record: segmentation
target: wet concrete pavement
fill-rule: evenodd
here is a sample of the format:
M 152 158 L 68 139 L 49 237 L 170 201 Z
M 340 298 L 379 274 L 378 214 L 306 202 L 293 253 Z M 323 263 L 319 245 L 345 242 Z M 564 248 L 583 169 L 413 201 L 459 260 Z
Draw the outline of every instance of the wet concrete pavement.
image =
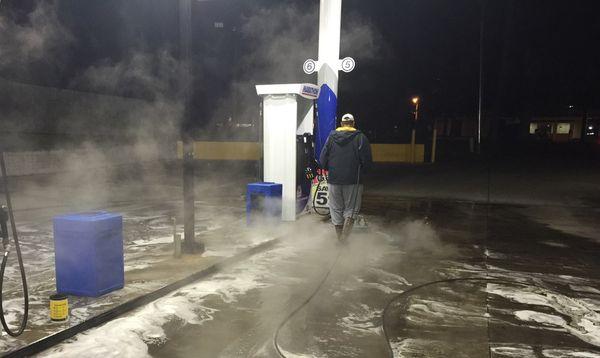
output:
M 278 343 L 286 357 L 381 357 L 390 356 L 382 328 L 382 311 L 392 299 L 397 299 L 386 313 L 386 328 L 394 355 L 398 357 L 600 357 L 600 274 L 598 257 L 600 237 L 593 235 L 598 211 L 593 208 L 560 208 L 573 214 L 554 218 L 543 207 L 494 205 L 490 206 L 464 202 L 404 200 L 400 198 L 365 197 L 365 211 L 370 222 L 370 231 L 356 234 L 348 247 L 339 248 L 335 243 L 330 227 L 311 216 L 302 218 L 279 246 L 205 280 L 191 285 L 140 310 L 93 330 L 47 352 L 46 356 L 78 356 L 84 352 L 89 356 L 224 357 L 277 357 L 273 343 L 274 332 L 284 318 L 312 294 L 341 251 L 339 260 L 322 288 L 311 302 L 282 328 Z M 446 282 L 419 288 L 432 281 L 467 277 L 494 280 Z M 558 218 L 562 225 L 551 225 Z
M 370 223 L 370 232 L 357 233 L 314 300 L 281 329 L 279 344 L 287 357 L 384 357 L 390 355 L 382 330 L 382 311 L 391 300 L 397 298 L 386 313 L 386 329 L 396 357 L 600 357 L 600 276 L 598 255 L 600 248 L 600 207 L 594 196 L 596 172 L 569 180 L 584 189 L 571 193 L 565 186 L 555 195 L 555 182 L 546 183 L 540 190 L 547 194 L 531 196 L 517 175 L 504 175 L 513 187 L 519 187 L 517 205 L 484 205 L 487 189 L 501 197 L 505 196 L 475 168 L 469 186 L 463 180 L 465 173 L 455 173 L 453 181 L 438 175 L 439 169 L 417 168 L 429 172 L 429 183 L 418 173 L 393 185 L 395 189 L 373 184 L 364 199 L 364 211 Z M 312 215 L 303 217 L 296 225 L 273 232 L 248 231 L 244 223 L 243 188 L 252 178 L 240 176 L 238 182 L 198 178 L 197 233 L 209 242 L 207 258 L 170 268 L 162 264 L 171 257 L 171 216 L 181 216 L 179 177 L 169 177 L 157 184 L 119 181 L 98 198 L 94 188 L 49 190 L 43 185 L 24 185 L 15 195 L 18 222 L 32 291 L 31 323 L 22 341 L 0 336 L 0 350 L 5 351 L 67 327 L 48 323 L 47 296 L 54 290 L 51 216 L 68 211 L 101 208 L 124 213 L 125 223 L 126 288 L 98 299 L 72 298 L 72 325 L 131 298 L 161 287 L 187 272 L 278 235 L 285 237 L 281 245 L 118 319 L 44 353 L 48 356 L 191 357 L 277 357 L 271 338 L 280 321 L 311 295 L 331 266 L 338 252 L 331 228 Z M 465 281 L 418 287 L 429 282 L 462 277 L 484 278 L 511 282 Z M 4 307 L 14 319 L 20 306 L 16 292 Z M 10 263 L 7 286 L 9 290 L 17 287 L 14 262 Z M 419 190 L 400 196 L 403 192 L 413 184 Z M 82 197 L 101 201 L 95 204 L 83 204 Z M 440 200 L 413 198 L 427 194 Z M 571 200 L 562 201 L 564 195 L 571 195 Z
M 41 199 L 37 190 L 16 191 L 14 197 L 19 206 L 15 213 L 29 288 L 30 298 L 28 326 L 23 335 L 13 338 L 0 331 L 0 352 L 6 353 L 66 329 L 107 311 L 125 302 L 147 294 L 274 237 L 267 232 L 259 231 L 241 232 L 240 227 L 245 227 L 244 210 L 242 196 L 232 191 L 229 195 L 222 189 L 218 201 L 212 200 L 213 196 L 202 192 L 203 201 L 197 201 L 196 232 L 206 245 L 207 251 L 203 256 L 186 256 L 180 259 L 173 258 L 173 217 L 181 224 L 181 202 L 163 196 L 173 196 L 173 186 L 153 188 L 155 195 L 138 195 L 125 184 L 135 187 L 134 183 L 121 183 L 115 195 L 127 200 L 104 202 L 76 202 L 76 196 L 72 197 L 73 202 L 60 202 L 57 197 L 69 189 L 64 188 L 46 192 L 52 199 Z M 69 296 L 70 316 L 68 322 L 54 323 L 49 320 L 49 296 L 56 292 L 54 264 L 54 245 L 52 223 L 53 216 L 69 212 L 105 210 L 122 214 L 124 223 L 125 287 L 97 298 Z M 9 324 L 15 324 L 21 316 L 23 304 L 20 278 L 15 254 L 11 252 L 7 266 L 3 290 L 4 308 Z M 178 224 L 176 228 L 178 233 L 182 234 L 182 225 Z M 207 186 L 199 186 L 200 191 L 205 190 Z

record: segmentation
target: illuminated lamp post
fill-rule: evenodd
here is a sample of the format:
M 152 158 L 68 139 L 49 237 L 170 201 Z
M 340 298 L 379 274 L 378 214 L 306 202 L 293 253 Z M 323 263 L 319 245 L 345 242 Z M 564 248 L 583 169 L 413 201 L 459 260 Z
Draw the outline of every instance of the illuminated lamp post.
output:
M 420 99 L 419 97 L 413 97 L 411 101 L 415 107 L 413 112 L 414 116 L 414 120 L 412 125 L 411 142 L 411 163 L 415 163 L 416 161 L 416 124 L 418 120 Z

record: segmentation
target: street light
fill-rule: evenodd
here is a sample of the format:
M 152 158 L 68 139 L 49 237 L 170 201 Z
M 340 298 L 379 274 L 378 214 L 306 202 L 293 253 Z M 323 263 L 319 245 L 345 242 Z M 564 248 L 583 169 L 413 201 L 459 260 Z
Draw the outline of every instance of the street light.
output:
M 411 142 L 411 155 L 410 162 L 415 164 L 416 158 L 416 125 L 418 118 L 418 114 L 420 98 L 416 96 L 411 99 L 411 100 L 415 107 L 414 114 L 414 120 L 412 125 Z
M 418 97 L 414 97 L 412 98 L 412 102 L 415 106 L 414 117 L 415 123 L 418 119 L 418 114 L 420 98 Z

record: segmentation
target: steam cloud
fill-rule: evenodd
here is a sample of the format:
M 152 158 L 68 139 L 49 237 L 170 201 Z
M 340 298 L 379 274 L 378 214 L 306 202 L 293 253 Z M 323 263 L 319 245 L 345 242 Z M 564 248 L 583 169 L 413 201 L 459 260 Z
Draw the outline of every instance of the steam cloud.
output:
M 95 108 L 100 114 L 93 117 L 100 118 L 112 117 L 118 119 L 119 123 L 115 123 L 125 137 L 133 141 L 138 149 L 137 153 L 142 161 L 151 160 L 158 157 L 161 150 L 169 150 L 156 143 L 167 144 L 174 148 L 174 141 L 178 136 L 181 119 L 184 108 L 179 93 L 179 86 L 178 79 L 180 64 L 169 51 L 164 49 L 154 53 L 132 51 L 124 60 L 113 63 L 106 60 L 89 68 L 79 77 L 72 82 L 72 87 L 87 88 L 94 91 L 132 95 L 144 98 L 148 100 L 128 100 L 127 107 L 114 114 L 114 103 L 108 102 Z M 68 128 L 79 121 L 73 119 L 83 110 L 74 105 L 70 115 L 61 123 Z
M 449 254 L 453 250 L 443 244 L 434 228 L 424 220 L 408 220 L 399 224 L 394 230 L 399 240 L 398 240 L 402 248 L 408 251 L 426 251 L 436 255 L 443 254 Z
M 121 173 L 119 166 L 134 163 L 156 163 L 162 159 L 173 159 L 175 155 L 175 141 L 178 137 L 183 108 L 178 89 L 178 73 L 180 65 L 168 49 L 147 52 L 137 48 L 152 48 L 140 42 L 120 59 L 103 59 L 83 71 L 69 83 L 70 90 L 29 85 L 1 79 L 0 93 L 3 97 L 5 131 L 16 133 L 7 138 L 25 148 L 41 148 L 40 139 L 56 138 L 50 148 L 63 149 L 46 152 L 31 152 L 11 153 L 7 155 L 9 175 L 58 173 L 52 182 L 43 185 L 58 188 L 67 186 L 71 191 L 62 197 L 65 202 L 102 202 L 109 199 L 113 179 Z M 33 10 L 20 19 L 4 7 L 0 17 L 0 70 L 14 78 L 38 77 L 39 67 L 59 69 L 69 64 L 69 48 L 77 39 L 60 20 L 58 13 L 58 1 L 37 1 Z M 32 163 L 39 162 L 52 163 L 40 169 L 30 163 L 21 163 L 23 158 Z M 62 143 L 62 138 L 73 138 L 76 147 Z M 155 165 L 153 176 L 163 174 L 163 167 Z M 143 187 L 143 181 L 156 179 L 142 176 L 139 187 Z M 44 190 L 33 185 L 28 192 Z M 34 136 L 30 139 L 20 138 L 23 133 Z
M 57 15 L 57 5 L 55 1 L 39 2 L 33 11 L 27 16 L 27 20 L 21 24 L 15 22 L 0 13 L 0 67 L 9 67 L 13 70 L 25 71 L 30 63 L 41 60 L 53 62 L 59 64 L 63 58 L 62 52 L 75 40 L 73 36 L 60 22 Z
M 82 181 L 104 187 L 113 174 L 106 168 L 128 162 L 147 162 L 173 158 L 184 106 L 179 95 L 178 73 L 181 65 L 168 47 L 153 51 L 144 50 L 153 47 L 140 41 L 130 48 L 128 53 L 120 59 L 104 59 L 84 70 L 68 84 L 74 91 L 31 87 L 22 91 L 30 93 L 9 109 L 6 117 L 13 126 L 11 130 L 35 132 L 41 128 L 49 132 L 90 139 L 86 141 L 70 155 L 61 155 L 66 163 L 56 171 L 87 173 Z M 304 59 L 317 57 L 318 31 L 318 1 L 311 4 L 282 4 L 269 7 L 255 7 L 244 20 L 239 30 L 247 47 L 246 54 L 240 57 L 235 69 L 236 76 L 230 87 L 229 96 L 215 105 L 212 123 L 234 116 L 234 106 L 238 109 L 236 121 L 242 123 L 256 122 L 258 115 L 258 100 L 253 86 L 260 83 L 315 82 L 314 75 L 310 77 L 301 72 Z M 34 10 L 21 22 L 14 21 L 7 15 L 0 15 L 0 70 L 16 68 L 26 72 L 36 61 L 51 62 L 58 67 L 67 65 L 68 50 L 76 38 L 60 21 L 57 11 L 57 1 L 39 1 Z M 346 23 L 353 24 L 342 30 L 342 57 L 349 55 L 357 58 L 358 64 L 375 57 L 381 50 L 382 39 L 370 22 L 359 15 L 350 13 L 345 15 Z M 58 113 L 48 110 L 57 98 L 63 102 Z M 83 93 L 79 90 L 101 93 L 117 94 L 128 98 Z M 90 175 L 89 168 L 98 168 L 102 174 Z M 6 85 L 6 93 L 16 86 L 22 89 L 25 85 Z M 103 136 L 104 144 L 98 144 L 93 136 Z
M 303 62 L 309 58 L 317 59 L 318 55 L 319 3 L 315 2 L 311 6 L 285 3 L 267 8 L 257 8 L 252 11 L 252 15 L 244 19 L 241 29 L 243 40 L 252 51 L 242 56 L 236 70 L 238 76 L 231 85 L 231 95 L 218 104 L 213 116 L 213 124 L 233 115 L 231 103 L 235 103 L 239 111 L 237 121 L 245 124 L 258 117 L 257 97 L 253 86 L 259 84 L 307 82 L 316 82 L 316 75 L 305 75 L 302 69 Z M 341 57 L 352 56 L 360 64 L 377 58 L 384 50 L 382 35 L 378 32 L 370 21 L 355 13 L 345 14 L 346 22 L 352 25 L 342 29 L 341 40 Z

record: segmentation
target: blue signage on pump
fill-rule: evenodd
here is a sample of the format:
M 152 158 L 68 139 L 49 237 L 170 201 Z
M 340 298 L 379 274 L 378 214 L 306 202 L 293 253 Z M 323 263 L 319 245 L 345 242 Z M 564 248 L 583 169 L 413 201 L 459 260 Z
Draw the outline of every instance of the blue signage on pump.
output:
M 307 98 L 316 99 L 318 98 L 319 90 L 319 88 L 315 86 L 303 85 L 302 87 L 302 91 L 301 95 L 307 97 Z
M 336 125 L 337 105 L 337 97 L 331 88 L 324 83 L 321 88 L 319 96 L 317 100 L 317 119 L 315 127 L 315 157 L 318 159 L 328 137 L 331 131 L 335 130 Z

